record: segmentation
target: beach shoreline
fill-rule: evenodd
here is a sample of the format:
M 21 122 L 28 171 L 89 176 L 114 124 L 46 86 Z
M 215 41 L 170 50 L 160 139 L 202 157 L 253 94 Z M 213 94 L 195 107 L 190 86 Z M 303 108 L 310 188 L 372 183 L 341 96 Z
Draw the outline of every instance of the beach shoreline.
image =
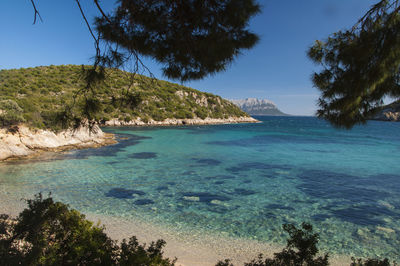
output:
M 243 238 L 237 238 L 225 235 L 219 235 L 206 232 L 190 231 L 178 231 L 173 229 L 173 225 L 165 226 L 138 219 L 131 217 L 127 218 L 95 213 L 84 213 L 87 219 L 101 226 L 105 226 L 105 232 L 113 239 L 119 242 L 132 236 L 136 236 L 139 242 L 149 244 L 153 241 L 160 239 L 166 240 L 166 245 L 163 250 L 164 256 L 171 259 L 178 258 L 176 266 L 212 266 L 221 260 L 230 259 L 235 266 L 240 266 L 256 258 L 261 253 L 266 257 L 273 257 L 273 254 L 282 250 L 283 246 L 273 243 L 262 242 L 255 240 Z M 23 201 L 7 199 L 3 193 L 0 193 L 0 214 L 4 213 L 14 217 L 26 207 Z M 350 255 L 346 256 L 342 255 L 330 254 L 330 265 L 336 266 L 345 265 L 350 265 Z

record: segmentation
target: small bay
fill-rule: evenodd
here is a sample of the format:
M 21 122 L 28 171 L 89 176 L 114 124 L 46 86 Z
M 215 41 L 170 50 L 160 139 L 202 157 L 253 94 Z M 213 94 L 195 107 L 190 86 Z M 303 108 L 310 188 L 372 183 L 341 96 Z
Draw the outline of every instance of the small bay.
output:
M 53 197 L 84 213 L 90 213 L 127 220 L 140 220 L 188 232 L 204 232 L 209 234 L 256 240 L 268 243 L 284 244 L 287 236 L 283 233 L 282 224 L 310 222 L 320 234 L 320 246 L 322 250 L 335 254 L 363 257 L 385 257 L 400 261 L 400 165 L 398 155 L 400 151 L 400 123 L 371 121 L 366 125 L 356 127 L 350 131 L 334 129 L 327 122 L 311 117 L 255 117 L 263 123 L 204 126 L 107 128 L 103 130 L 116 134 L 119 144 L 93 149 L 69 151 L 45 160 L 37 160 L 2 163 L 0 167 L 0 194 L 2 210 L 7 210 L 6 202 L 16 202 L 40 192 L 46 195 L 51 192 Z

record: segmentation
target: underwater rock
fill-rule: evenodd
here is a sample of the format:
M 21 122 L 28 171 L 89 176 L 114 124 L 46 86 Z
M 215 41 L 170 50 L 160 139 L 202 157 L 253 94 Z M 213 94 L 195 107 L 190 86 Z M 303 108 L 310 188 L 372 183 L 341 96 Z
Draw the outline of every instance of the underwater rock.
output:
M 145 195 L 146 193 L 142 191 L 138 190 L 131 190 L 133 195 L 134 194 L 141 196 Z
M 136 153 L 130 154 L 128 156 L 129 158 L 140 159 L 150 159 L 155 158 L 157 157 L 157 153 L 151 152 L 138 152 L 140 153 Z
M 200 200 L 200 198 L 195 196 L 183 196 L 183 199 L 188 201 L 192 201 L 199 202 Z
M 272 209 L 287 210 L 291 210 L 289 211 L 295 210 L 294 208 L 287 206 L 279 204 L 269 204 L 264 207 L 267 209 Z
M 378 204 L 389 209 L 395 209 L 395 207 L 389 203 L 385 201 L 381 200 L 377 202 L 380 203 Z
M 121 199 L 125 199 L 134 198 L 133 193 L 134 195 L 134 190 L 127 189 L 121 188 L 112 188 L 106 193 L 105 194 L 106 197 L 112 197 Z
M 136 205 L 143 205 L 154 204 L 154 201 L 149 199 L 141 199 L 137 200 L 133 203 Z
M 378 226 L 375 228 L 379 231 L 381 231 L 388 234 L 392 234 L 395 233 L 395 230 L 394 230 L 390 228 L 379 226 Z
M 199 158 L 201 159 L 196 158 L 192 158 L 192 160 L 193 160 L 198 164 L 202 166 L 215 166 L 221 164 L 221 161 L 215 159 L 207 158 Z
M 183 198 L 198 198 L 200 202 L 204 202 L 209 203 L 213 200 L 226 201 L 230 200 L 231 199 L 225 196 L 212 194 L 207 192 L 186 192 L 188 193 L 183 193 Z
M 252 190 L 249 190 L 241 188 L 238 188 L 234 190 L 234 194 L 246 196 L 256 194 L 256 192 Z

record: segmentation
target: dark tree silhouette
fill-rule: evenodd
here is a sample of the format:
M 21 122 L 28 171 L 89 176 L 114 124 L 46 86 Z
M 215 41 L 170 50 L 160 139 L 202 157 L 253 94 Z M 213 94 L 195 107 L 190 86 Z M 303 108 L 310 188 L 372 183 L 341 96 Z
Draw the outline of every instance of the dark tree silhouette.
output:
M 242 49 L 249 49 L 257 43 L 258 37 L 247 29 L 248 23 L 251 17 L 258 13 L 260 9 L 254 0 L 186 0 L 182 1 L 156 0 L 151 1 L 145 0 L 121 0 L 116 10 L 108 16 L 97 17 L 96 28 L 100 34 L 100 38 L 123 49 L 127 53 L 136 56 L 143 55 L 152 57 L 162 64 L 164 74 L 169 78 L 183 80 L 199 79 L 206 76 L 226 69 L 227 65 L 239 54 Z M 121 58 L 122 54 L 117 53 L 111 58 L 117 62 Z
M 363 123 L 375 113 L 383 103 L 382 99 L 387 96 L 397 99 L 400 99 L 400 71 L 400 2 L 396 0 L 383 0 L 376 4 L 349 30 L 336 32 L 324 41 L 317 41 L 308 51 L 309 58 L 322 67 L 321 71 L 313 74 L 312 80 L 315 87 L 322 91 L 319 100 L 319 108 L 317 115 L 328 120 L 335 126 L 349 128 L 358 123 Z
M 134 236 L 128 240 L 124 239 L 120 245 L 104 232 L 105 228 L 86 220 L 84 215 L 60 202 L 54 202 L 52 198 L 43 198 L 40 193 L 32 200 L 27 200 L 28 208 L 21 212 L 18 217 L 13 219 L 4 214 L 0 215 L 0 265 L 101 265 L 146 265 L 173 266 L 176 260 L 164 258 L 162 249 L 165 245 L 165 241 L 161 240 L 152 243 L 148 246 L 140 244 Z
M 83 67 L 83 77 L 86 81 L 86 86 L 77 91 L 74 97 L 84 96 L 85 100 L 80 117 L 74 117 L 71 111 L 74 108 L 68 105 L 60 118 L 66 126 L 71 126 L 71 122 L 76 126 L 80 125 L 82 121 L 89 122 L 89 126 L 96 122 L 96 114 L 101 100 L 97 94 L 96 87 L 107 78 L 106 68 L 123 68 L 129 64 L 133 80 L 136 73 L 148 73 L 152 76 L 151 71 L 142 63 L 142 57 L 149 57 L 161 63 L 164 75 L 169 78 L 184 81 L 203 78 L 209 75 L 225 70 L 243 50 L 252 48 L 258 42 L 258 36 L 248 29 L 250 19 L 260 12 L 260 7 L 255 0 L 129 0 L 118 0 L 116 9 L 109 13 L 104 12 L 98 0 L 92 0 L 99 12 L 99 16 L 95 18 L 95 28 L 90 24 L 81 5 L 80 0 L 75 0 L 84 20 L 95 43 L 95 54 L 92 68 Z M 33 0 L 31 0 L 34 10 L 34 24 L 40 15 Z

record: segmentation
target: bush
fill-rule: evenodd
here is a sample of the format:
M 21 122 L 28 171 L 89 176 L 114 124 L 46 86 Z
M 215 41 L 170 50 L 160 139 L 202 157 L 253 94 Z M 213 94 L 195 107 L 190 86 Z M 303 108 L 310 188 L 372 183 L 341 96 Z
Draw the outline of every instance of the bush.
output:
M 325 266 L 329 265 L 329 260 L 328 262 L 329 255 L 327 254 L 317 257 L 318 251 L 317 245 L 319 240 L 319 233 L 313 233 L 312 225 L 306 223 L 302 223 L 301 228 L 296 228 L 296 226 L 292 224 L 284 224 L 283 228 L 289 235 L 286 246 L 280 253 L 275 253 L 273 258 L 263 258 L 262 253 L 255 259 L 248 263 L 245 263 L 244 266 L 288 266 L 286 265 L 295 266 Z M 386 258 L 382 260 L 376 259 L 368 259 L 364 261 L 360 259 L 351 258 L 352 262 L 349 266 L 390 266 L 390 262 Z M 219 262 L 215 266 L 234 266 L 229 258 Z M 394 266 L 398 265 L 394 261 Z
M 245 266 L 277 266 L 290 265 L 297 266 L 295 265 L 321 266 L 325 266 L 329 265 L 328 260 L 328 254 L 326 254 L 322 257 L 315 257 L 318 252 L 317 244 L 320 236 L 316 233 L 313 233 L 311 224 L 306 223 L 302 223 L 300 230 L 292 224 L 287 224 L 283 225 L 283 229 L 289 234 L 286 247 L 280 252 L 274 254 L 274 258 L 268 258 L 264 259 L 262 253 L 257 258 L 248 263 L 245 263 Z M 216 266 L 233 266 L 229 259 L 224 261 L 220 261 Z
M 53 201 L 51 197 L 44 199 L 40 193 L 32 200 L 27 200 L 28 208 L 21 212 L 16 219 L 11 219 L 6 215 L 0 215 L 0 265 L 158 265 L 165 266 L 174 265 L 174 261 L 164 258 L 162 249 L 166 242 L 161 240 L 152 243 L 147 249 L 145 245 L 140 245 L 135 237 L 131 237 L 128 241 L 124 240 L 120 246 L 105 234 L 104 227 L 95 226 L 76 210 L 72 210 L 65 204 Z
M 388 259 L 386 258 L 382 260 L 376 259 L 368 259 L 364 261 L 361 259 L 356 259 L 353 257 L 351 258 L 352 262 L 350 265 L 351 266 L 390 266 L 390 263 Z M 392 264 L 395 265 L 397 264 Z
M 7 126 L 17 124 L 21 122 L 24 122 L 25 120 L 23 117 L 23 110 L 15 101 L 11 100 L 3 100 L 1 101 L 0 102 L 0 122 L 2 126 Z

